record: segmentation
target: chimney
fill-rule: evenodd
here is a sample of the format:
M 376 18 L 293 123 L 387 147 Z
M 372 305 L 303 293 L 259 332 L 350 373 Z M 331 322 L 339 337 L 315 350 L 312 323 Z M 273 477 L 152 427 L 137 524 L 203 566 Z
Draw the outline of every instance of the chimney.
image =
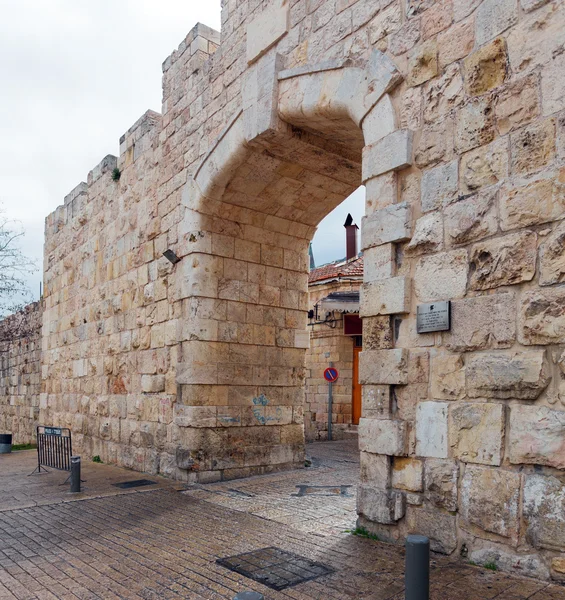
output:
M 344 224 L 346 231 L 346 259 L 349 260 L 357 257 L 358 253 L 357 244 L 357 234 L 358 226 L 353 223 L 353 219 L 350 213 L 347 218 Z

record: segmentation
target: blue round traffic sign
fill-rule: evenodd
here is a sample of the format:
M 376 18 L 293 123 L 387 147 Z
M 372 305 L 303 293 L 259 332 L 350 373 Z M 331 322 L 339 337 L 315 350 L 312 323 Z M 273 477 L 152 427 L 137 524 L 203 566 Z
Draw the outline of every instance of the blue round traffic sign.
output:
M 324 370 L 324 378 L 329 382 L 331 383 L 336 382 L 339 376 L 337 369 L 333 367 L 330 367 Z

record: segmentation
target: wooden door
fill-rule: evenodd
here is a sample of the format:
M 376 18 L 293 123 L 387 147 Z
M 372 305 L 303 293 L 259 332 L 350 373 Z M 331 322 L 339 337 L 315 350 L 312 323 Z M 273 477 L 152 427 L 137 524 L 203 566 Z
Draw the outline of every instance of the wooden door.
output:
M 356 425 L 358 424 L 361 416 L 362 398 L 362 389 L 359 380 L 359 354 L 362 350 L 362 347 L 355 346 L 353 349 L 353 353 L 352 398 L 352 423 Z

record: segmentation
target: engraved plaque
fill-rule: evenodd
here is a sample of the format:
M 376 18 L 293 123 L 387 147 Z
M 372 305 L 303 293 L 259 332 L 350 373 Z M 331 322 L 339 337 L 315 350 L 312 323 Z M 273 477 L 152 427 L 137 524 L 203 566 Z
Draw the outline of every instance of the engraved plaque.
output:
M 417 334 L 441 331 L 449 331 L 451 327 L 451 301 L 442 301 L 428 304 L 418 305 L 417 310 Z

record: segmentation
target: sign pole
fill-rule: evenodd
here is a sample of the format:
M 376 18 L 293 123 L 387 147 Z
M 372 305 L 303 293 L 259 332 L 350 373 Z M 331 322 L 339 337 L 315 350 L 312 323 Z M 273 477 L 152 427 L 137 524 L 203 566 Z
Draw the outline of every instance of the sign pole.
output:
M 333 401 L 333 382 L 329 380 L 329 385 L 328 408 L 328 441 L 332 441 L 332 423 Z M 329 368 L 333 367 L 333 362 L 329 362 Z

